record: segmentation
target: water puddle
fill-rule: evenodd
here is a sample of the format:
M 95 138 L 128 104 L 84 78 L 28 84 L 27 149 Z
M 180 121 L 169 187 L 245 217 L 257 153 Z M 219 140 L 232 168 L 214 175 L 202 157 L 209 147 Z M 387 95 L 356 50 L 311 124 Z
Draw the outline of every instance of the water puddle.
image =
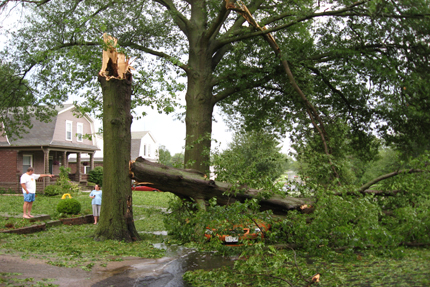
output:
M 145 259 L 138 263 L 128 266 L 113 276 L 98 283 L 93 286 L 124 286 L 147 287 L 189 287 L 182 279 L 183 274 L 187 271 L 201 269 L 210 270 L 215 268 L 219 268 L 223 266 L 231 266 L 235 263 L 233 258 L 217 256 L 210 252 L 198 252 L 192 249 L 185 248 L 181 246 L 168 246 L 162 243 L 153 245 L 156 248 L 166 249 L 166 257 L 158 259 Z
M 156 276 L 147 276 L 137 279 L 134 286 L 139 287 L 164 287 L 162 286 L 171 287 L 187 287 L 188 285 L 182 280 L 182 276 L 185 272 L 199 269 L 210 270 L 215 268 L 219 268 L 223 266 L 232 266 L 235 261 L 227 257 L 216 256 L 212 253 L 208 252 L 204 253 L 182 247 L 182 246 L 167 246 L 163 244 L 154 244 L 154 247 L 159 248 L 166 249 L 166 255 L 170 256 L 174 259 L 166 263 L 162 268 L 162 273 Z

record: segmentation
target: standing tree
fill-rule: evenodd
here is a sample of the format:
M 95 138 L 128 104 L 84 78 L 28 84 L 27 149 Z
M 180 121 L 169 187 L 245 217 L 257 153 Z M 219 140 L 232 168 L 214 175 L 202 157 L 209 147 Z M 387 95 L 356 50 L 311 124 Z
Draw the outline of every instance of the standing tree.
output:
M 158 155 L 159 159 L 158 162 L 161 164 L 168 165 L 166 166 L 171 166 L 171 161 L 172 157 L 169 150 L 163 145 L 159 147 L 158 151 Z
M 214 154 L 214 167 L 217 180 L 227 182 L 237 182 L 241 184 L 246 184 L 251 187 L 256 188 L 263 188 L 267 182 L 271 183 L 284 173 L 287 167 L 287 157 L 280 152 L 280 144 L 273 135 L 263 131 L 256 132 L 249 132 L 237 131 L 234 136 L 232 142 L 226 150 L 219 154 Z
M 103 98 L 103 109 L 104 113 L 103 120 L 104 150 L 103 190 L 104 192 L 103 202 L 100 219 L 95 235 L 97 240 L 110 239 L 133 241 L 140 239 L 134 224 L 132 198 L 131 181 L 129 177 L 129 159 L 131 151 L 131 129 L 132 117 L 130 111 L 131 110 L 132 78 L 128 62 L 125 58 L 124 54 L 118 53 L 116 49 L 116 39 L 115 39 L 104 34 L 104 40 L 106 44 L 103 54 L 103 64 L 98 78 L 102 88 Z
M 105 31 L 118 38 L 118 43 L 131 56 L 136 57 L 135 67 L 145 67 L 136 75 L 132 107 L 142 104 L 154 104 L 167 111 L 172 111 L 172 103 L 162 95 L 174 94 L 184 86 L 174 81 L 173 77 L 186 77 L 186 142 L 185 161 L 191 168 L 206 172 L 209 165 L 213 107 L 219 103 L 228 114 L 241 115 L 240 119 L 249 128 L 265 126 L 282 131 L 299 131 L 293 137 L 298 140 L 312 129 L 309 125 L 318 116 L 326 126 L 334 124 L 341 118 L 350 128 L 351 138 L 357 146 L 365 145 L 367 136 L 375 130 L 385 136 L 404 135 L 411 131 L 410 125 L 417 126 L 416 118 L 422 118 L 418 103 L 427 100 L 424 96 L 428 74 L 419 72 L 428 69 L 429 46 L 425 43 L 429 33 L 429 8 L 425 0 L 401 1 L 384 1 L 376 0 L 302 1 L 298 2 L 253 0 L 245 1 L 250 12 L 263 28 L 257 31 L 231 9 L 235 0 L 160 0 L 71 2 L 63 0 L 35 0 L 25 4 L 32 10 L 23 28 L 14 33 L 5 57 L 17 59 L 23 70 L 37 69 L 31 84 L 38 88 L 53 91 L 52 97 L 97 84 L 94 77 L 98 61 L 97 53 L 101 31 Z M 307 105 L 291 86 L 272 51 L 261 36 L 270 33 L 276 38 L 281 51 L 280 58 L 288 62 L 296 83 L 317 112 L 306 116 Z M 88 104 L 100 107 L 100 97 L 88 88 L 86 95 Z M 398 121 L 403 116 L 415 119 L 406 125 Z M 21 1 L 2 0 L 1 7 Z M 407 113 L 403 106 L 410 102 L 411 110 Z M 328 134 L 326 139 L 330 146 L 332 135 Z M 154 55 L 147 58 L 142 55 Z
M 366 150 L 374 133 L 406 143 L 408 136 L 423 138 L 428 135 L 429 119 L 420 107 L 422 101 L 426 107 L 428 100 L 426 85 L 430 77 L 428 73 L 430 49 L 427 43 L 430 34 L 429 7 L 426 0 L 401 1 L 365 0 L 358 1 L 350 0 L 327 1 L 251 0 L 244 1 L 250 13 L 262 28 L 257 30 L 233 10 L 236 0 L 120 0 L 116 1 L 18 0 L 0 0 L 0 8 L 20 2 L 29 8 L 28 16 L 18 31 L 11 31 L 10 40 L 1 57 L 18 64 L 35 90 L 43 91 L 47 100 L 59 98 L 71 92 L 82 92 L 89 106 L 101 108 L 102 98 L 94 90 L 100 87 L 94 75 L 98 72 L 102 31 L 115 36 L 123 51 L 135 59 L 133 64 L 139 71 L 134 79 L 131 107 L 144 104 L 156 106 L 169 113 L 174 105 L 165 95 L 174 95 L 183 88 L 181 77 L 186 80 L 186 147 L 184 160 L 187 167 L 204 172 L 209 171 L 213 107 L 219 104 L 234 124 L 243 123 L 246 128 L 258 130 L 262 127 L 280 132 L 291 131 L 294 141 L 303 146 L 319 132 L 313 122 L 317 121 L 330 128 L 323 132 L 329 158 L 338 135 L 347 136 L 348 144 L 359 150 Z M 270 34 L 276 39 L 281 51 L 277 58 L 262 36 Z M 294 81 L 281 68 L 280 61 L 289 65 Z M 113 165 L 105 165 L 105 174 L 115 174 Z M 347 133 L 336 133 L 344 125 Z M 123 153 L 124 161 L 130 156 Z M 207 199 L 211 194 L 205 194 L 202 198 Z M 303 94 L 298 94 L 297 85 Z

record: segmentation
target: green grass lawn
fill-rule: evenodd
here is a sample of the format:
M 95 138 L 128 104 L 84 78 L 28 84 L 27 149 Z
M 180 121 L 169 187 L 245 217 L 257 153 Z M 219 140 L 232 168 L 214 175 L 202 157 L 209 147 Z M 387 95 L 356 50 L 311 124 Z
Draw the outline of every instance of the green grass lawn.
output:
M 37 195 L 35 200 L 33 204 L 31 213 L 34 215 L 46 214 L 50 215 L 52 219 L 58 218 L 59 214 L 56 209 L 58 204 L 61 200 L 61 195 L 54 196 L 50 197 L 49 196 Z M 0 213 L 6 213 L 10 215 L 22 215 L 23 211 L 23 196 L 4 196 L 0 195 L 0 198 L 2 202 L 0 206 Z M 78 200 L 81 204 L 81 215 L 92 214 L 91 200 L 89 197 L 89 193 L 79 192 L 81 193 L 71 194 L 72 197 Z
M 32 234 L 21 235 L 0 233 L 0 253 L 20 254 L 24 258 L 31 257 L 45 259 L 47 263 L 58 266 L 71 267 L 78 266 L 85 270 L 90 269 L 96 264 L 104 267 L 108 261 L 123 260 L 123 258 L 133 256 L 145 258 L 152 258 L 164 256 L 164 250 L 154 249 L 152 244 L 162 242 L 164 237 L 145 232 L 165 230 L 162 218 L 169 201 L 174 195 L 169 193 L 135 191 L 133 195 L 133 208 L 136 228 L 141 236 L 142 240 L 132 243 L 127 243 L 110 240 L 99 242 L 93 240 L 93 234 L 96 227 L 92 224 L 70 226 L 64 225 L 49 228 L 45 231 Z M 48 197 L 39 195 L 33 206 L 32 215 L 49 214 L 55 220 L 59 215 L 55 207 L 61 200 L 61 196 Z M 14 196 L 1 196 L 0 214 L 18 215 L 22 213 L 23 198 Z M 80 193 L 71 195 L 82 204 L 81 215 L 91 214 L 91 200 L 88 193 Z M 39 223 L 17 218 L 0 218 L 0 229 L 6 229 L 5 224 L 13 223 L 16 228 Z
M 109 261 L 121 261 L 128 257 L 155 258 L 164 256 L 164 251 L 153 247 L 153 243 L 162 243 L 166 236 L 153 235 L 149 232 L 165 230 L 163 219 L 169 200 L 175 196 L 167 193 L 138 191 L 133 193 L 133 209 L 136 228 L 141 236 L 141 241 L 127 243 L 110 240 L 100 242 L 92 239 L 96 227 L 92 224 L 70 226 L 64 225 L 49 228 L 45 231 L 23 235 L 0 233 L 0 254 L 12 254 L 27 258 L 39 258 L 52 265 L 63 267 L 79 267 L 87 271 L 96 266 L 105 267 Z M 387 252 L 392 254 L 379 254 L 375 250 L 358 254 L 351 253 L 347 259 L 343 253 L 333 253 L 328 257 L 310 258 L 298 251 L 297 261 L 303 273 L 307 278 L 316 273 L 321 273 L 321 282 L 311 286 L 430 286 L 427 274 L 430 269 L 430 250 L 424 248 L 418 249 L 398 248 Z M 293 279 L 288 274 L 296 269 L 291 251 L 286 250 L 275 253 L 266 250 L 261 257 L 253 262 L 244 260 L 237 261 L 234 268 L 225 268 L 221 270 L 191 272 L 186 275 L 195 286 L 251 286 L 279 286 L 286 282 L 276 281 L 262 285 L 255 285 L 257 277 L 268 277 L 263 273 L 267 272 L 282 276 L 286 279 Z M 61 199 L 60 196 L 54 197 L 37 196 L 32 214 L 48 214 L 55 218 L 59 216 L 55 207 Z M 23 197 L 1 196 L 0 213 L 21 214 Z M 88 197 L 88 193 L 71 194 L 82 203 L 82 214 L 91 214 L 91 201 Z M 28 220 L 10 218 L 9 221 L 14 220 L 16 226 L 31 224 Z M 0 274 L 0 286 L 3 278 L 12 282 L 12 274 Z M 1 219 L 0 224 L 4 225 L 7 220 Z M 239 267 L 243 264 L 249 264 L 249 267 Z M 209 245 L 204 245 L 205 249 L 210 249 Z

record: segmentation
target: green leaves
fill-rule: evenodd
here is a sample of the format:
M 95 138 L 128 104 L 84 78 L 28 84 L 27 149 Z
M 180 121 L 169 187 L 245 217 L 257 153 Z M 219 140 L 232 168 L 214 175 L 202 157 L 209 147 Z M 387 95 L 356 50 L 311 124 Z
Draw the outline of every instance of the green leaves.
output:
M 279 141 L 272 135 L 263 130 L 248 132 L 239 129 L 235 134 L 232 142 L 226 150 L 221 153 L 213 155 L 213 165 L 217 176 L 217 180 L 232 183 L 237 182 L 238 185 L 245 184 L 251 187 L 256 188 L 269 187 L 268 190 L 272 189 L 273 181 L 281 175 L 286 170 L 287 164 L 287 160 L 286 156 L 280 153 Z

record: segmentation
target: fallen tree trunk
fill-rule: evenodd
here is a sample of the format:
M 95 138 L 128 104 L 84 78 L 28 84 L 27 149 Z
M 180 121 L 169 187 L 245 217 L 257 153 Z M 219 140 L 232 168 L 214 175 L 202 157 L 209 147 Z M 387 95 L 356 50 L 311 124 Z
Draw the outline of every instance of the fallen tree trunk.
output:
M 135 160 L 130 162 L 130 173 L 132 178 L 136 181 L 144 184 L 164 191 L 168 191 L 182 198 L 192 198 L 196 200 L 202 208 L 202 203 L 216 196 L 218 205 L 227 205 L 237 201 L 243 202 L 247 199 L 257 198 L 262 191 L 245 187 L 236 187 L 232 184 L 210 180 L 203 174 L 196 171 L 173 168 L 156 163 L 150 162 L 140 157 Z M 261 210 L 272 210 L 274 214 L 280 215 L 285 214 L 290 210 L 299 209 L 301 206 L 311 204 L 312 200 L 308 198 L 303 198 L 283 197 L 279 195 L 275 195 L 268 199 L 260 199 Z

